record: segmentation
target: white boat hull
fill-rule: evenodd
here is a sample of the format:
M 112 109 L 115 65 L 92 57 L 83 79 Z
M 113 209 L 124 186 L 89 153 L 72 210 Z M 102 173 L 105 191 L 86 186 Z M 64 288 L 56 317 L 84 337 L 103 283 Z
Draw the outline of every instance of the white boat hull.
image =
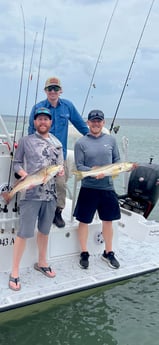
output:
M 22 289 L 16 293 L 8 288 L 9 273 L 11 269 L 12 253 L 13 245 L 9 246 L 0 246 L 1 263 L 0 284 L 1 293 L 0 298 L 0 310 L 1 312 L 19 307 L 62 296 L 67 295 L 80 291 L 122 280 L 159 269 L 159 247 L 157 242 L 149 242 L 133 239 L 127 230 L 131 230 L 127 226 L 125 217 L 114 223 L 114 240 L 113 247 L 120 264 L 120 268 L 116 270 L 109 267 L 101 258 L 104 246 L 101 234 L 101 223 L 97 218 L 90 226 L 88 248 L 90 255 L 90 260 L 89 269 L 84 270 L 79 267 L 79 253 L 80 253 L 77 236 L 77 222 L 75 221 L 72 223 L 67 220 L 67 211 L 69 215 L 70 200 L 67 201 L 64 217 L 66 221 L 66 227 L 62 229 L 52 226 L 49 239 L 48 258 L 49 263 L 56 272 L 56 277 L 50 280 L 32 267 L 37 260 L 36 237 L 36 232 L 34 239 L 28 241 L 25 253 L 21 263 L 20 274 Z M 124 224 L 125 221 L 125 227 L 121 227 L 120 223 Z
M 23 306 L 34 304 L 43 301 L 85 290 L 115 282 L 159 269 L 159 223 L 147 220 L 140 214 L 121 208 L 121 219 L 113 224 L 114 230 L 113 249 L 120 263 L 120 269 L 112 269 L 101 259 L 101 255 L 104 249 L 103 239 L 101 233 L 101 223 L 97 216 L 89 227 L 88 250 L 90 254 L 89 267 L 86 271 L 79 267 L 79 258 L 80 250 L 77 235 L 77 229 L 78 223 L 73 219 L 72 214 L 76 198 L 77 184 L 75 181 L 73 195 L 71 200 L 67 198 L 66 205 L 63 214 L 66 224 L 65 228 L 59 229 L 53 224 L 50 233 L 48 250 L 47 254 L 49 263 L 56 272 L 56 277 L 53 279 L 48 278 L 34 269 L 34 263 L 37 262 L 36 229 L 34 238 L 27 240 L 27 246 L 20 267 L 20 277 L 22 289 L 16 292 L 9 289 L 8 285 L 9 275 L 11 271 L 14 240 L 18 229 L 18 207 L 15 207 L 15 201 L 19 202 L 14 198 L 7 207 L 1 195 L 0 197 L 0 299 L 0 314 L 3 318 L 3 312 Z M 0 144 L 0 164 L 1 168 L 0 177 L 0 192 L 4 191 L 9 180 L 12 186 L 14 182 L 13 174 L 9 175 L 11 163 L 10 151 L 7 144 L 2 141 Z M 69 156 L 69 165 L 73 167 L 72 156 L 72 152 Z

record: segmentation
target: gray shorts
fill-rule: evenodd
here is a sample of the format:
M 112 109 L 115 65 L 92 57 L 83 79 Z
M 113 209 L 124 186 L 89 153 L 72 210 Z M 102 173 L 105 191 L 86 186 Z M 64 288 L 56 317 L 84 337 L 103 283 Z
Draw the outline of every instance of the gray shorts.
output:
M 48 201 L 22 200 L 20 202 L 20 209 L 19 226 L 19 230 L 17 234 L 19 237 L 24 238 L 29 238 L 34 237 L 34 233 L 36 222 L 37 220 L 37 227 L 40 232 L 46 235 L 48 235 L 54 218 L 56 206 L 56 201 L 54 200 Z

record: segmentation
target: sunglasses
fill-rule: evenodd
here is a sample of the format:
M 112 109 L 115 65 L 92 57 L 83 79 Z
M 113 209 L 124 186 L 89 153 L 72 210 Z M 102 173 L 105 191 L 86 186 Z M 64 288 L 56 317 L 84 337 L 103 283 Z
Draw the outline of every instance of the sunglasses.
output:
M 51 92 L 53 89 L 56 93 L 57 92 L 62 88 L 57 85 L 51 85 L 45 88 L 45 90 L 49 92 Z
M 104 118 L 104 115 L 102 111 L 98 110 L 93 110 L 95 111 L 91 111 L 89 115 L 90 117 L 95 116 L 100 116 Z
M 88 120 L 91 121 L 98 120 L 99 121 L 103 121 L 104 119 L 104 113 L 102 111 L 98 110 L 92 110 L 88 115 Z

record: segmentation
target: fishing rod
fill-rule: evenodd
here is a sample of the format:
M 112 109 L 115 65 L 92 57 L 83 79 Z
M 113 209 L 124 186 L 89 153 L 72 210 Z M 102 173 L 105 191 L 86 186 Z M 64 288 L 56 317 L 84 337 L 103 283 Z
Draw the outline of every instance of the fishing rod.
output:
M 125 89 L 127 85 L 128 80 L 131 72 L 137 52 L 142 38 L 148 21 L 153 5 L 155 1 L 156 0 L 153 0 L 151 3 L 148 13 L 146 17 L 146 19 L 144 23 L 144 25 L 139 38 L 135 51 L 132 59 L 128 73 L 122 90 L 117 106 L 111 125 L 109 132 L 110 130 L 110 134 L 113 128 L 114 124 L 119 108 L 120 104 L 121 104 L 122 98 L 124 94 Z
M 93 82 L 96 71 L 101 55 L 106 39 L 109 31 L 112 20 L 116 9 L 118 4 L 119 0 L 117 0 L 114 7 L 108 24 L 106 30 L 104 37 L 97 59 L 93 72 L 91 80 L 89 86 L 86 96 L 86 99 L 85 99 L 82 111 L 82 118 L 83 116 L 86 105 L 90 92 Z
M 41 46 L 41 48 L 39 62 L 38 71 L 37 84 L 36 88 L 35 101 L 35 105 L 37 101 L 38 90 L 39 82 L 40 73 L 41 65 L 42 53 L 43 49 L 44 39 L 46 24 L 46 16 L 45 18 L 43 32 Z
M 26 41 L 26 35 L 25 24 L 25 20 L 24 13 L 22 5 L 21 6 L 22 19 L 23 25 L 23 50 L 22 61 L 21 74 L 20 81 L 19 92 L 17 108 L 16 119 L 14 132 L 13 143 L 11 154 L 11 159 L 12 157 L 13 158 L 15 146 L 15 143 L 17 128 L 19 116 L 19 113 L 21 97 L 22 86 L 24 70 L 25 53 Z M 9 172 L 8 183 L 8 188 L 9 188 L 11 176 L 12 168 L 12 159 L 11 160 Z
M 33 58 L 35 47 L 36 40 L 37 36 L 37 31 L 35 34 L 32 50 L 30 62 L 30 64 L 28 76 L 27 86 L 26 97 L 25 103 L 24 114 L 23 121 L 22 136 L 24 135 L 24 131 L 26 120 L 27 103 L 28 101 L 29 87 L 31 78 L 31 74 L 32 64 Z
M 10 189 L 10 185 L 12 169 L 14 152 L 15 146 L 16 135 L 18 122 L 20 105 L 21 97 L 22 86 L 24 70 L 25 52 L 26 43 L 25 24 L 25 20 L 24 13 L 22 5 L 21 4 L 21 8 L 23 27 L 23 49 L 22 60 L 21 75 L 20 79 L 19 92 L 17 108 L 16 119 L 15 125 L 14 134 L 12 145 L 12 149 L 10 155 L 11 159 L 10 163 L 8 179 L 8 183 L 7 186 L 8 190 Z M 16 198 L 12 212 L 17 212 L 17 195 Z M 3 211 L 5 216 L 8 213 L 7 202 L 4 206 Z M 12 225 L 12 232 L 14 232 L 15 227 L 16 226 Z

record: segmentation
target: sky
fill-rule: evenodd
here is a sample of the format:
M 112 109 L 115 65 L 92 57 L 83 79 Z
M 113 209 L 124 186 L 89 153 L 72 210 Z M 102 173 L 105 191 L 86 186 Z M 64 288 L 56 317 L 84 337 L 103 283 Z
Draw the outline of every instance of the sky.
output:
M 71 100 L 82 115 L 86 117 L 89 111 L 93 109 L 100 109 L 104 111 L 105 117 L 113 119 L 114 115 L 120 118 L 158 118 L 159 102 L 159 41 L 158 37 L 159 27 L 159 0 L 62 0 L 24 0 L 20 2 L 13 0 L 0 0 L 0 88 L 1 93 L 0 106 L 0 114 L 16 115 L 29 116 L 32 107 L 35 103 L 45 99 L 44 85 L 47 78 L 54 76 L 60 77 L 63 90 L 61 97 Z M 151 7 L 150 14 L 145 29 L 144 25 Z

